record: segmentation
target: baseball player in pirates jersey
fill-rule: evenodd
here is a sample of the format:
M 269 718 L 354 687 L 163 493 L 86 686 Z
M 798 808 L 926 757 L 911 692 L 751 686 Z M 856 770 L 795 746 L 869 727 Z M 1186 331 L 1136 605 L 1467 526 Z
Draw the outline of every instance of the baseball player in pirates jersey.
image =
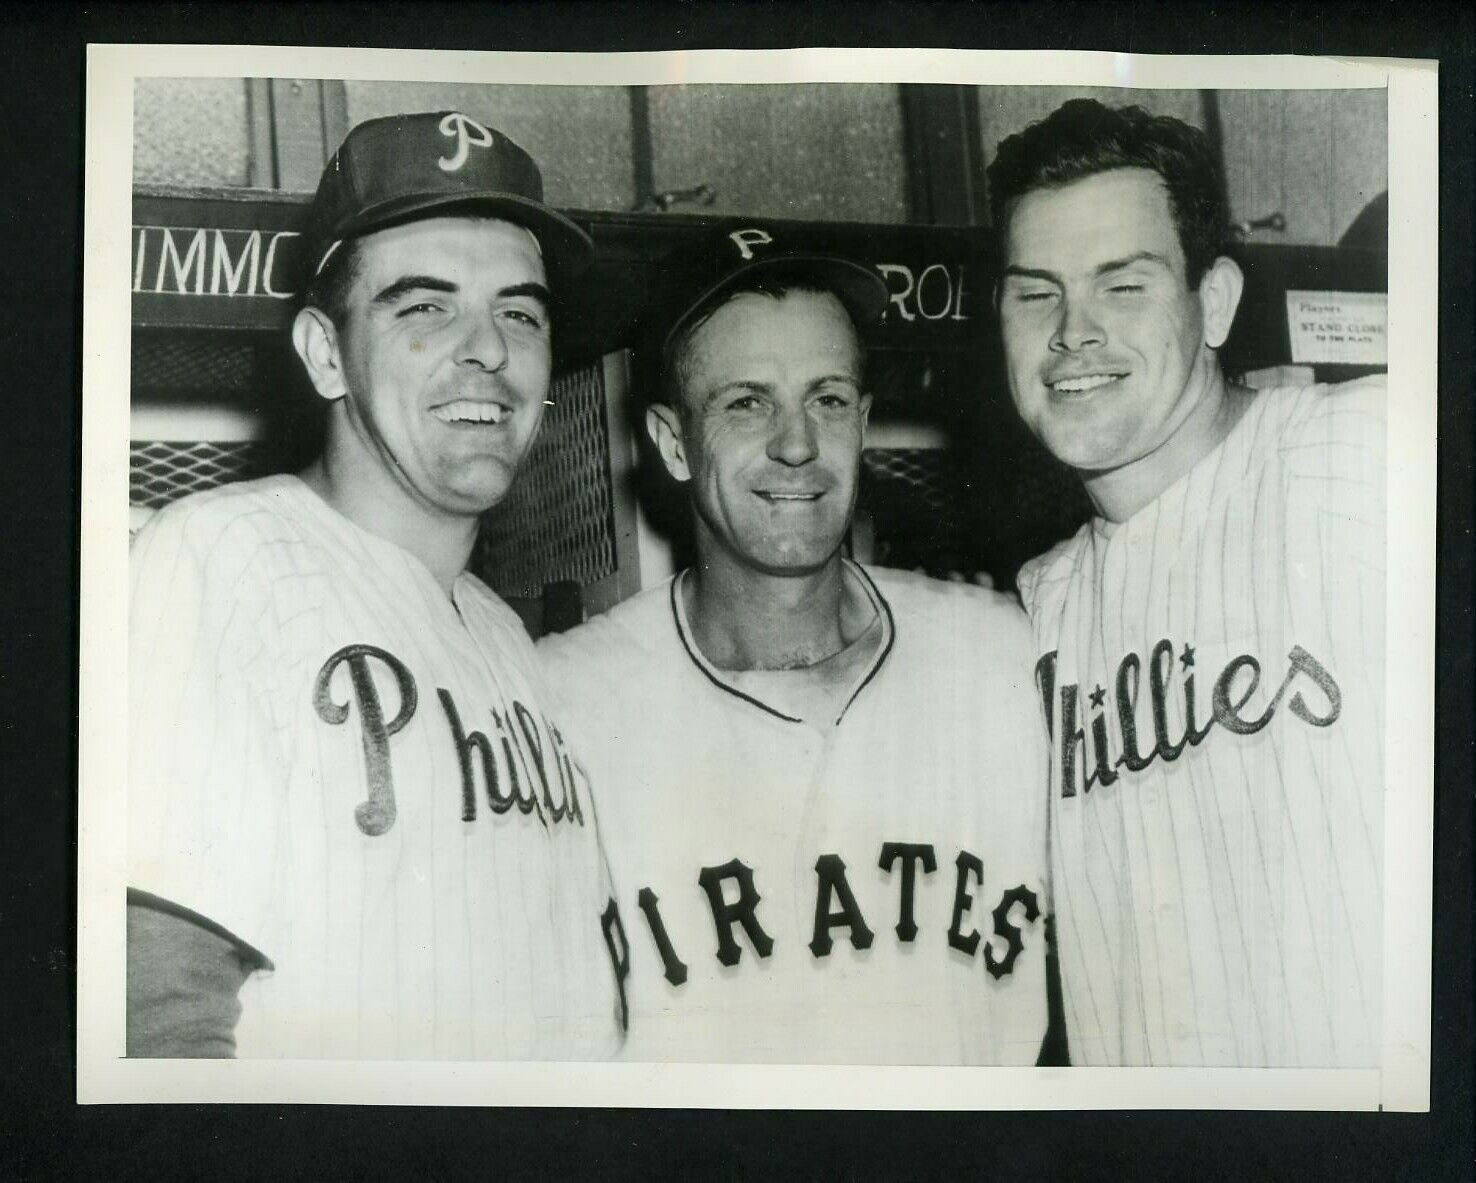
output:
M 1242 273 L 1223 252 L 1228 226 L 1217 162 L 1205 136 L 1177 121 L 1079 100 L 1002 144 L 988 176 L 1003 264 L 997 297 L 1012 396 L 1027 426 L 1084 481 L 1097 515 L 1071 539 L 1024 566 L 1018 584 L 1035 630 L 1036 680 L 1052 733 L 1051 804 L 1053 887 L 1068 1039 L 1073 1064 L 1365 1067 L 1379 1060 L 1384 579 L 1384 379 L 1253 392 L 1227 382 L 1216 359 L 1241 297 Z
M 327 411 L 325 451 L 306 471 L 217 489 L 176 502 L 140 532 L 132 547 L 128 1050 L 132 1055 L 584 1059 L 612 1055 L 622 1039 L 625 948 L 586 775 L 551 716 L 531 645 L 513 612 L 465 568 L 482 512 L 502 499 L 540 424 L 551 368 L 550 306 L 589 261 L 593 247 L 581 230 L 544 205 L 537 165 L 508 139 L 457 112 L 376 119 L 355 127 L 326 169 L 309 216 L 307 299 L 292 328 L 293 343 Z
M 749 227 L 725 234 L 698 256 L 692 275 L 669 280 L 675 299 L 663 317 L 663 401 L 649 408 L 647 425 L 669 472 L 688 487 L 694 511 L 696 564 L 541 648 L 576 740 L 604 793 L 602 815 L 630 932 L 631 1059 L 651 1060 L 1034 1064 L 1046 1029 L 1044 732 L 1030 683 L 1030 631 L 1017 605 L 990 591 L 861 566 L 843 557 L 868 410 L 857 329 L 880 317 L 888 294 L 876 271 L 842 260 L 808 255 L 785 243 L 778 228 Z

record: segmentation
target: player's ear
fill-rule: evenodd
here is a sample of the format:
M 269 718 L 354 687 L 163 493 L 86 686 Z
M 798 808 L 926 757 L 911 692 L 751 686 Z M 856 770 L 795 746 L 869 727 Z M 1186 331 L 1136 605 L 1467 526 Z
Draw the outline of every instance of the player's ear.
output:
M 334 401 L 343 397 L 347 392 L 336 328 L 331 319 L 321 310 L 312 306 L 306 306 L 298 312 L 292 327 L 292 342 L 317 393 L 326 400 Z
M 674 479 L 685 482 L 691 478 L 690 470 L 686 462 L 681 427 L 681 415 L 677 409 L 665 403 L 653 403 L 646 411 L 646 427 L 648 434 L 658 450 L 665 466 Z
M 1207 268 L 1199 284 L 1199 293 L 1203 319 L 1204 342 L 1210 349 L 1218 349 L 1228 338 L 1243 291 L 1244 277 L 1240 268 L 1233 260 L 1221 255 Z
M 869 414 L 873 400 L 871 392 L 862 392 L 859 403 L 863 429 L 863 433 L 869 422 Z

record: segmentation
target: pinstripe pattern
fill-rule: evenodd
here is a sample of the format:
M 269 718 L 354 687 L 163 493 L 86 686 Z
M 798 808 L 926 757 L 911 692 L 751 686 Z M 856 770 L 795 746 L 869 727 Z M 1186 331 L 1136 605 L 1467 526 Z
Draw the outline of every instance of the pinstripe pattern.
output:
M 417 559 L 340 517 L 294 477 L 275 477 L 188 497 L 157 516 L 133 543 L 130 660 L 130 883 L 209 917 L 274 960 L 274 972 L 253 974 L 243 991 L 238 1055 L 383 1058 L 599 1058 L 613 1053 L 620 1039 L 616 984 L 600 921 L 612 890 L 582 772 L 571 773 L 583 820 L 550 821 L 554 805 L 568 801 L 570 774 L 554 770 L 555 740 L 540 705 L 546 697 L 526 635 L 514 614 L 469 573 L 458 578 L 451 600 Z M 340 650 L 366 644 L 398 661 L 415 688 L 414 712 L 387 739 L 396 816 L 387 831 L 371 836 L 356 821 L 355 807 L 370 797 L 367 710 Z M 475 818 L 466 821 L 458 746 L 439 692 L 448 693 L 467 731 L 482 731 L 496 748 L 503 719 L 511 762 L 497 766 L 503 793 L 512 773 L 539 792 L 536 809 L 496 812 L 480 765 L 474 775 Z M 388 727 L 407 713 L 408 689 L 387 658 L 364 658 Z M 327 718 L 313 691 L 321 676 L 329 702 L 347 708 L 341 723 Z M 544 752 L 548 788 L 537 770 L 537 751 Z
M 1097 521 L 1021 570 L 1020 588 L 1033 623 L 1052 731 L 1052 868 L 1068 1035 L 1074 1064 L 1364 1066 L 1378 1063 L 1382 860 L 1384 563 L 1384 379 L 1372 378 L 1338 387 L 1317 386 L 1261 392 L 1226 441 L 1151 504 L 1120 525 Z M 1152 652 L 1164 639 L 1172 646 L 1162 693 L 1163 737 L 1155 731 Z
M 650 589 L 576 630 L 541 640 L 538 648 L 603 793 L 602 813 L 631 943 L 629 1058 L 736 1062 L 1034 1064 L 1046 1029 L 1043 914 L 1028 922 L 1017 904 L 1011 913 L 1024 945 L 1010 972 L 994 978 L 984 964 L 1008 948 L 990 919 L 1004 892 L 1023 884 L 1045 910 L 1046 802 L 1039 789 L 1046 768 L 1043 729 L 1030 687 L 1031 640 L 1022 612 L 1005 596 L 896 571 L 848 568 L 850 579 L 873 595 L 886 632 L 838 719 L 798 720 L 774 703 L 782 673 L 749 678 L 714 669 L 685 637 L 679 598 L 667 586 Z M 698 875 L 735 859 L 751 869 L 759 924 L 774 944 L 763 956 L 738 928 L 739 960 L 721 964 L 714 916 Z M 855 946 L 848 924 L 832 929 L 833 947 L 815 953 L 819 858 L 838 855 L 871 940 Z M 930 846 L 935 866 L 915 868 L 914 936 L 899 934 L 902 868 L 880 858 L 887 842 Z M 657 938 L 636 900 L 643 887 L 654 893 L 668 938 L 687 971 L 679 984 L 665 976 Z M 983 875 L 965 879 L 965 903 L 958 905 L 960 851 L 979 858 Z M 967 953 L 948 941 L 956 906 L 960 934 L 982 934 Z M 724 899 L 738 898 L 730 878 Z

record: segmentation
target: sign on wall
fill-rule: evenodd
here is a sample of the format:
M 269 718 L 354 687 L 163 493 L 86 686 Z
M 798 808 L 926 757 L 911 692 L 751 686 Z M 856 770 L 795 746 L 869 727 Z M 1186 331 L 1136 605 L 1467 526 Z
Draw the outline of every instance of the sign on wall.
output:
M 133 227 L 133 268 L 132 291 L 135 295 L 206 296 L 214 298 L 291 300 L 294 296 L 291 265 L 295 264 L 296 231 L 144 225 Z
M 307 206 L 304 196 L 262 191 L 136 191 L 132 245 L 133 323 L 141 328 L 284 329 L 291 316 L 299 282 L 299 237 Z M 952 228 L 808 223 L 800 234 L 814 249 L 872 263 L 892 293 L 878 342 L 889 348 L 954 351 L 974 348 L 989 311 L 988 289 L 978 257 L 982 236 Z M 626 343 L 636 316 L 661 278 L 663 260 L 720 227 L 746 226 L 744 219 L 657 214 L 573 213 L 573 217 L 595 238 L 598 262 L 581 295 L 581 317 L 600 338 L 597 353 Z
M 1289 290 L 1286 294 L 1287 319 L 1292 362 L 1302 364 L 1387 365 L 1387 297 L 1386 293 Z

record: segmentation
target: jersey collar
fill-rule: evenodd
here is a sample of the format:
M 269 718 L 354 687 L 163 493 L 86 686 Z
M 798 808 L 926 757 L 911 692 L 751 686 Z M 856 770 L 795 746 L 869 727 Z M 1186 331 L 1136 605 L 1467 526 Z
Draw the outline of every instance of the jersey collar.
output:
M 778 709 L 734 685 L 726 673 L 710 663 L 697 646 L 687 616 L 681 590 L 690 569 L 685 569 L 670 581 L 669 593 L 674 625 L 683 648 L 697 669 L 717 688 L 784 722 L 801 724 L 806 721 Z M 842 558 L 843 567 L 870 601 L 883 626 L 883 637 L 872 659 L 858 678 L 834 722 L 838 725 L 859 695 L 873 679 L 892 650 L 895 640 L 895 621 L 889 604 L 865 569 L 851 560 Z

